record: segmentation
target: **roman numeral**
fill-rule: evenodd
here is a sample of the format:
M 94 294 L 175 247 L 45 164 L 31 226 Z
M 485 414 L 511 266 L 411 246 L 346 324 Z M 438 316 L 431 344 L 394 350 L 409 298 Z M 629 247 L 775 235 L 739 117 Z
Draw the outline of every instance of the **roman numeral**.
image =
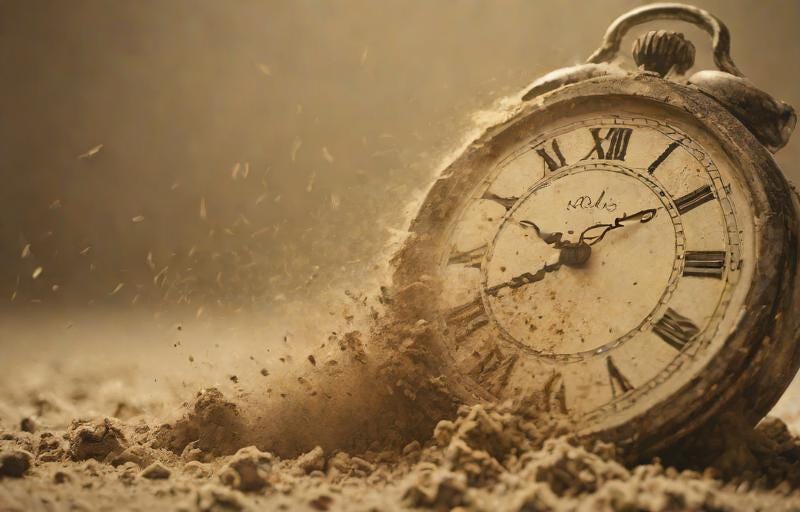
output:
M 674 200 L 676 206 L 680 214 L 684 214 L 705 203 L 715 198 L 710 185 L 706 185 L 695 190 L 679 198 Z
M 691 320 L 681 315 L 671 308 L 668 308 L 664 315 L 653 327 L 653 332 L 668 344 L 679 351 L 683 349 L 700 331 L 699 327 L 694 324 Z
M 510 378 L 516 365 L 519 360 L 519 354 L 516 353 L 506 354 L 498 347 L 496 340 L 492 339 L 483 342 L 479 350 L 473 353 L 474 363 L 468 371 L 469 374 L 480 380 L 481 387 L 487 390 L 494 395 L 498 395 L 508 386 Z
M 560 149 L 556 139 L 553 139 L 551 145 L 555 158 L 549 154 L 545 146 L 536 150 L 537 154 L 542 158 L 551 172 L 555 172 L 562 167 L 566 166 L 566 161 Z
M 656 170 L 668 157 L 676 148 L 680 146 L 680 143 L 676 141 L 669 144 L 665 150 L 652 162 L 648 168 L 648 173 L 653 174 Z
M 557 411 L 563 414 L 567 414 L 566 388 L 563 376 L 555 371 L 545 384 L 543 394 L 546 401 L 546 407 L 548 411 Z
M 725 251 L 687 251 L 684 256 L 684 262 L 683 275 L 688 276 L 711 277 L 722 278 L 724 272 L 726 253 Z
M 468 303 L 453 308 L 446 312 L 444 316 L 448 329 L 452 332 L 455 339 L 463 339 L 482 327 L 488 324 L 489 320 L 480 297 Z
M 488 247 L 487 245 L 483 245 L 468 251 L 460 252 L 453 252 L 448 259 L 448 265 L 458 263 L 473 268 L 480 268 L 483 257 Z
M 594 148 L 582 160 L 593 158 L 611 160 L 624 160 L 626 155 L 628 145 L 633 129 L 629 128 L 609 128 L 604 136 L 601 137 L 600 132 L 601 128 L 591 128 L 590 130 L 594 144 Z
M 487 191 L 483 194 L 481 198 L 491 200 L 496 202 L 502 206 L 507 210 L 510 210 L 519 198 L 517 197 L 503 197 L 493 193 Z
M 610 356 L 606 359 L 607 363 L 607 368 L 609 376 L 609 380 L 612 390 L 612 394 L 615 398 L 619 395 L 626 393 L 634 388 L 629 381 L 620 371 L 614 363 L 612 357 Z

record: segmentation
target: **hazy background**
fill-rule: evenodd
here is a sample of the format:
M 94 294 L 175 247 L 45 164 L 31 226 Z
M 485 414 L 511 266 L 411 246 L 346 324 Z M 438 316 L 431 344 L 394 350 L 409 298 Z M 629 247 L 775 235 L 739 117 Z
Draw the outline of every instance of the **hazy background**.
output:
M 443 154 L 460 140 L 476 110 L 490 108 L 494 100 L 515 92 L 544 72 L 584 60 L 597 46 L 606 27 L 619 13 L 646 2 L 504 1 L 32 1 L 0 1 L 0 310 L 84 308 L 87 304 L 203 308 L 202 315 L 266 309 L 290 298 L 313 296 L 326 287 L 361 282 L 394 228 L 403 226 L 402 208 L 429 182 Z M 799 106 L 800 1 L 696 1 L 729 24 L 735 62 L 758 85 L 778 97 Z M 798 137 L 777 158 L 789 176 L 800 180 Z M 700 65 L 710 66 L 708 38 L 694 29 L 685 30 L 697 45 Z M 100 151 L 88 158 L 77 157 L 102 143 Z

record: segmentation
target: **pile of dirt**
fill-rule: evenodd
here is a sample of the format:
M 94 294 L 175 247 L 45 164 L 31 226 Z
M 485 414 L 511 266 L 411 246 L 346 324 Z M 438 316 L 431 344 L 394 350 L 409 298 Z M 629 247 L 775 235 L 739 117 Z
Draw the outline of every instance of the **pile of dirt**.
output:
M 414 308 L 393 307 L 394 315 L 376 318 L 367 334 L 356 331 L 333 333 L 302 360 L 303 373 L 270 374 L 266 390 L 261 372 L 248 390 L 241 378 L 224 379 L 227 387 L 207 387 L 165 415 L 164 406 L 170 399 L 136 387 L 119 369 L 106 365 L 43 368 L 37 378 L 0 381 L 0 511 L 103 510 L 177 510 L 192 512 L 255 510 L 374 510 L 574 511 L 800 510 L 800 442 L 778 418 L 768 418 L 754 429 L 739 421 L 733 410 L 688 443 L 659 458 L 632 465 L 612 444 L 577 439 L 568 420 L 544 393 L 515 401 L 464 406 L 459 398 L 470 394 L 468 383 L 441 372 L 443 354 L 436 353 L 433 326 Z M 427 287 L 401 291 L 386 301 L 427 292 Z
M 369 449 L 356 453 L 317 446 L 295 457 L 284 458 L 261 446 L 247 445 L 243 408 L 216 389 L 205 389 L 183 407 L 176 420 L 161 424 L 138 418 L 126 420 L 110 417 L 75 420 L 61 430 L 38 422 L 22 421 L 17 428 L 0 429 L 0 509 L 9 511 L 135 509 L 214 511 L 269 509 L 354 510 L 430 509 L 437 510 L 659 510 L 788 510 L 800 508 L 800 439 L 792 435 L 780 420 L 768 417 L 733 450 L 755 463 L 735 475 L 714 466 L 680 470 L 657 461 L 627 467 L 613 445 L 597 442 L 582 444 L 571 434 L 567 421 L 529 403 L 462 406 L 426 434 L 399 447 L 374 445 Z M 717 462 L 731 456 L 724 450 L 717 453 Z

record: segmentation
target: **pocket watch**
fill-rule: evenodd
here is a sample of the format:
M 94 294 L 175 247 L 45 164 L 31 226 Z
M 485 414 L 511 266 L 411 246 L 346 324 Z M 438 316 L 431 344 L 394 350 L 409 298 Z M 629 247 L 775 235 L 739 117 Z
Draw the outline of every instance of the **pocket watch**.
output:
M 729 53 L 730 39 L 727 27 L 708 11 L 682 4 L 653 4 L 627 12 L 611 24 L 599 49 L 583 64 L 551 72 L 533 83 L 502 122 L 487 129 L 447 166 L 431 187 L 409 229 L 409 236 L 395 258 L 394 284 L 398 290 L 415 290 L 413 309 L 433 326 L 429 342 L 446 378 L 459 382 L 459 399 L 466 403 L 523 398 L 544 392 L 553 406 L 573 420 L 579 434 L 615 442 L 630 453 L 647 454 L 663 449 L 736 404 L 753 425 L 767 413 L 791 381 L 800 363 L 800 277 L 798 273 L 798 200 L 771 155 L 785 144 L 796 123 L 793 109 L 755 87 L 736 67 Z M 711 35 L 716 69 L 685 74 L 694 65 L 695 46 L 680 33 L 662 30 L 646 32 L 634 42 L 632 55 L 638 69 L 625 69 L 618 56 L 622 37 L 637 24 L 668 19 L 693 23 Z

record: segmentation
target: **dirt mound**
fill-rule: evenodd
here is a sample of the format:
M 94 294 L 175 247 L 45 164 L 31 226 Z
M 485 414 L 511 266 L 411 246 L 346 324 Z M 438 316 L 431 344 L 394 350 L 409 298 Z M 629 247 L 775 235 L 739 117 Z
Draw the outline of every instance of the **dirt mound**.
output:
M 736 449 L 751 454 L 759 463 L 735 474 L 714 464 L 726 462 L 726 449 L 706 453 L 713 465 L 700 468 L 700 461 L 692 458 L 696 469 L 676 469 L 657 460 L 627 467 L 614 446 L 600 442 L 583 444 L 570 434 L 569 423 L 546 409 L 527 402 L 463 406 L 420 437 L 399 446 L 394 438 L 357 452 L 315 446 L 298 456 L 282 457 L 263 446 L 236 445 L 233 438 L 247 444 L 249 428 L 241 405 L 217 389 L 206 389 L 185 405 L 176 420 L 164 424 L 107 417 L 76 421 L 61 430 L 42 425 L 36 433 L 7 428 L 0 433 L 0 509 L 16 511 L 119 508 L 123 502 L 131 507 L 193 511 L 251 510 L 281 508 L 323 510 L 427 509 L 442 510 L 659 510 L 789 510 L 799 508 L 800 440 L 777 418 L 769 418 L 740 438 Z
M 182 454 L 194 460 L 199 460 L 209 455 L 221 455 L 233 453 L 242 443 L 244 426 L 239 407 L 226 399 L 218 389 L 212 388 L 199 391 L 193 402 L 184 405 L 185 412 L 177 421 L 163 424 L 157 428 L 153 445 L 157 448 L 165 448 L 177 454 Z
M 791 510 L 800 507 L 800 442 L 779 419 L 769 418 L 752 430 L 732 411 L 692 440 L 657 459 L 633 465 L 611 444 L 577 439 L 569 422 L 546 392 L 503 403 L 475 399 L 480 405 L 464 406 L 459 398 L 474 392 L 456 376 L 442 372 L 442 357 L 433 344 L 434 327 L 407 297 L 432 292 L 422 283 L 382 299 L 395 302 L 390 315 L 372 317 L 372 328 L 331 334 L 315 349 L 296 353 L 291 371 L 259 373 L 262 363 L 253 361 L 254 380 L 224 378 L 219 386 L 205 388 L 167 415 L 163 412 L 167 399 L 154 394 L 152 385 L 140 388 L 115 368 L 76 366 L 69 371 L 44 369 L 39 377 L 0 388 L 0 510 L 21 511 L 39 510 L 172 509 L 190 512 L 270 509 L 333 510 L 398 510 L 413 509 L 490 511 L 589 510 Z

